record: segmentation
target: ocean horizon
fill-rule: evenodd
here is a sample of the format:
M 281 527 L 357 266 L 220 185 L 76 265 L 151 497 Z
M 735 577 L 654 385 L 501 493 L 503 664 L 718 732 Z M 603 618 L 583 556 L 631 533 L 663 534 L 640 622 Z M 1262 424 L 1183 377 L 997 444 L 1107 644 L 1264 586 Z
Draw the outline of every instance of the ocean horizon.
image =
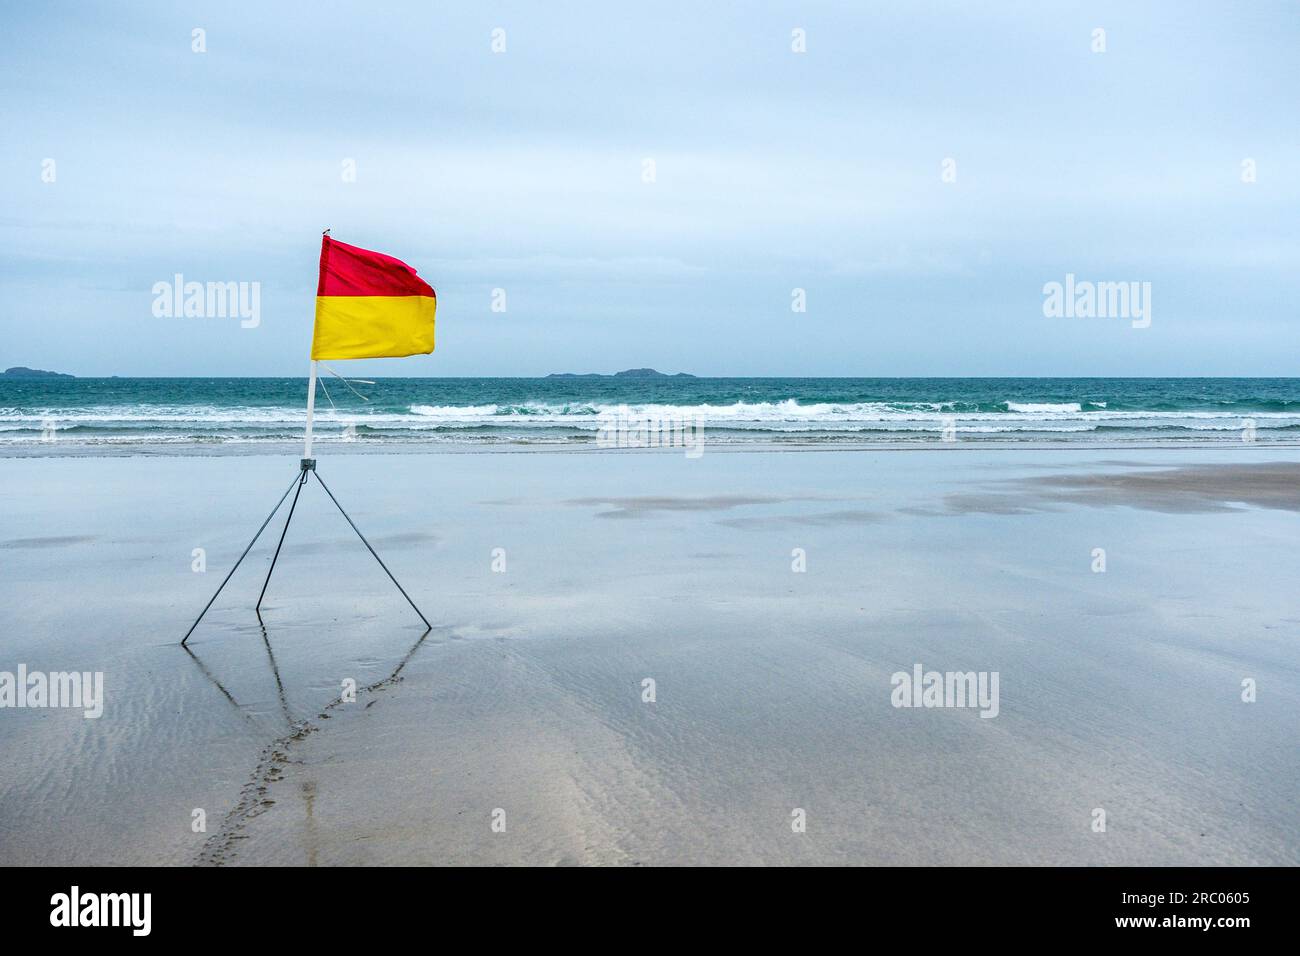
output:
M 946 440 L 1015 442 L 1232 443 L 1294 444 L 1300 441 L 1300 378 L 927 378 L 735 377 L 554 375 L 546 377 L 373 378 L 364 383 L 323 376 L 316 403 L 316 430 L 319 442 L 359 442 L 374 445 L 502 444 L 591 445 L 610 416 L 636 421 L 692 421 L 715 444 L 927 443 Z M 22 450 L 55 442 L 129 452 L 133 446 L 251 446 L 297 440 L 305 423 L 306 377 L 181 377 L 42 378 L 0 379 L 0 450 Z

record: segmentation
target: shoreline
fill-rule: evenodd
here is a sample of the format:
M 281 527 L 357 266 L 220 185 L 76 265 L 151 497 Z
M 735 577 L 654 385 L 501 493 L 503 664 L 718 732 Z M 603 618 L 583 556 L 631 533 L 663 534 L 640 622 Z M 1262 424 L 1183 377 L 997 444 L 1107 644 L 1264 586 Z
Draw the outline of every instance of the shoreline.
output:
M 972 439 L 949 442 L 937 440 L 842 442 L 811 441 L 797 442 L 742 441 L 715 443 L 703 441 L 704 454 L 844 452 L 887 451 L 891 452 L 1048 451 L 1244 451 L 1276 450 L 1280 452 L 1300 450 L 1300 438 L 1292 442 L 1188 439 L 1156 440 L 1027 440 Z M 121 445 L 58 443 L 0 447 L 0 459 L 81 459 L 275 457 L 300 457 L 301 440 L 281 442 L 217 443 L 208 444 L 188 442 Z M 313 449 L 324 453 L 315 457 L 352 456 L 511 454 L 684 455 L 683 447 L 603 448 L 592 442 L 431 442 L 333 441 L 314 437 Z

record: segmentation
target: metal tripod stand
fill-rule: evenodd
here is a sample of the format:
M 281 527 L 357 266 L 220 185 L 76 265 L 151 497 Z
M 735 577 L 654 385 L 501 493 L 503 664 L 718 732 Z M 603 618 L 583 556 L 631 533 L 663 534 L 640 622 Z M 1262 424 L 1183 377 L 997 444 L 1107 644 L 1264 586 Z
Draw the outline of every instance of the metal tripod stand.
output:
M 301 461 L 299 474 L 286 490 L 198 617 L 180 642 L 183 647 L 196 628 L 288 496 L 290 491 L 294 493 L 289 512 L 255 608 L 258 613 L 291 521 L 301 490 L 313 474 L 317 481 L 402 595 L 416 612 L 427 628 L 431 628 L 430 624 L 332 493 L 317 471 L 315 458 L 304 458 Z M 313 362 L 313 381 L 315 373 Z

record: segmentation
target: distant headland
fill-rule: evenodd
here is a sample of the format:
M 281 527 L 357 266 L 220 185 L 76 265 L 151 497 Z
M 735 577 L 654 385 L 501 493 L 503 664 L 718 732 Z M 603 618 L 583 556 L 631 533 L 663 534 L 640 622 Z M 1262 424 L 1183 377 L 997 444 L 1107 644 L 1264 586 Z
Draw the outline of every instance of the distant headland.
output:
M 655 379 L 660 378 L 695 378 L 696 376 L 682 372 L 671 374 L 660 372 L 651 368 L 640 368 L 621 371 L 608 375 L 600 373 L 551 373 L 546 378 L 605 378 L 609 377 L 620 378 Z
M 14 378 L 75 378 L 70 374 L 31 368 L 20 366 L 8 368 L 1 374 L 5 377 Z

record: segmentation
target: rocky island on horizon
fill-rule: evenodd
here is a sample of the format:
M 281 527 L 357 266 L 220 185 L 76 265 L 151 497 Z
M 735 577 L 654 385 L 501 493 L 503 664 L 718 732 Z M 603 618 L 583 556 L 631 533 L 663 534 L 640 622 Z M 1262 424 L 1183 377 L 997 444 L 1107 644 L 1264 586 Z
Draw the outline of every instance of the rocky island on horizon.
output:
M 18 378 L 75 378 L 71 374 L 19 366 L 7 368 L 3 373 L 3 377 Z

